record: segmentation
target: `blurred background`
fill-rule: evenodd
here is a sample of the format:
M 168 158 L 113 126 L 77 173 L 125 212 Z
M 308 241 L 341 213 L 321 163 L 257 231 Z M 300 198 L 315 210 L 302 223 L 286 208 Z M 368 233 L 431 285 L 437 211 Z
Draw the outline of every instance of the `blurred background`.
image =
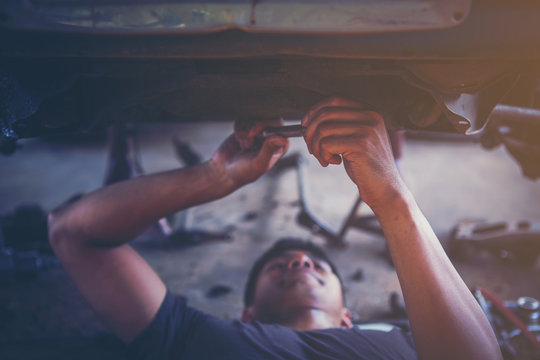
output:
M 312 105 L 333 95 L 364 103 L 380 112 L 391 132 L 401 173 L 449 255 L 491 320 L 506 360 L 540 359 L 540 296 L 538 256 L 540 252 L 540 184 L 531 180 L 540 177 L 540 3 L 527 0 L 504 1 L 482 0 L 377 0 L 216 1 L 16 0 L 0 2 L 0 359 L 125 359 L 124 348 L 102 325 L 67 276 L 48 245 L 46 215 L 51 210 L 113 181 L 195 164 L 206 160 L 233 129 L 233 119 L 249 123 L 283 117 L 295 124 Z M 400 288 L 379 227 L 340 165 L 322 168 L 309 156 L 302 139 L 292 139 L 289 154 L 267 175 L 221 200 L 172 215 L 147 230 L 132 244 L 160 275 L 172 292 L 185 295 L 191 305 L 221 318 L 239 319 L 245 278 L 253 261 L 278 238 L 292 235 L 322 244 L 337 264 L 345 283 L 347 302 L 356 322 L 380 320 L 407 324 Z
M 255 182 L 218 201 L 181 212 L 167 219 L 172 234 L 164 235 L 163 229 L 155 226 L 134 241 L 133 245 L 161 276 L 171 291 L 184 295 L 192 306 L 222 318 L 238 319 L 241 313 L 243 288 L 250 266 L 259 254 L 281 237 L 293 236 L 311 240 L 325 247 L 338 266 L 345 283 L 347 303 L 356 321 L 396 317 L 403 308 L 399 284 L 393 267 L 387 256 L 384 236 L 350 226 L 339 243 L 321 233 L 321 227 L 336 234 L 342 229 L 356 200 L 357 192 L 341 166 L 322 167 L 309 155 L 302 138 L 294 138 L 287 156 L 270 172 Z M 2 217 L 3 241 L 0 293 L 0 324 L 1 354 L 2 359 L 87 358 L 121 358 L 123 348 L 94 315 L 65 272 L 50 253 L 43 230 L 43 215 L 74 196 L 91 192 L 102 185 L 109 165 L 110 142 L 105 132 L 91 137 L 26 139 L 19 142 L 19 147 L 14 154 L 0 157 L 0 213 Z M 502 147 L 489 151 L 482 148 L 474 137 L 435 138 L 410 132 L 405 138 L 399 163 L 404 178 L 446 249 L 455 244 L 452 260 L 468 286 L 487 288 L 503 300 L 515 300 L 522 296 L 540 298 L 538 253 L 532 245 L 527 246 L 529 257 L 514 256 L 515 242 L 509 241 L 501 245 L 490 243 L 482 251 L 473 246 L 464 246 L 456 240 L 455 228 L 465 220 L 475 223 L 483 221 L 495 227 L 520 221 L 539 222 L 540 185 L 522 177 L 519 166 Z M 227 122 L 135 124 L 128 129 L 129 156 L 146 174 L 185 166 L 193 154 L 204 162 L 232 130 L 234 124 Z M 298 222 L 304 207 L 321 226 Z M 361 205 L 356 213 L 361 216 L 370 214 L 369 208 Z

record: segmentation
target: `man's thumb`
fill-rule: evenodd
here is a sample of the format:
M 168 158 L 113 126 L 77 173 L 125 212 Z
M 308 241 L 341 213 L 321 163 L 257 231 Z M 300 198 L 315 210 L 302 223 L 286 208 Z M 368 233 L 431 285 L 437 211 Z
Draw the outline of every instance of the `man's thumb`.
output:
M 288 139 L 280 136 L 274 136 L 267 138 L 263 144 L 261 149 L 258 155 L 258 160 L 262 163 L 268 164 L 268 169 L 270 168 L 284 155 L 288 148 Z

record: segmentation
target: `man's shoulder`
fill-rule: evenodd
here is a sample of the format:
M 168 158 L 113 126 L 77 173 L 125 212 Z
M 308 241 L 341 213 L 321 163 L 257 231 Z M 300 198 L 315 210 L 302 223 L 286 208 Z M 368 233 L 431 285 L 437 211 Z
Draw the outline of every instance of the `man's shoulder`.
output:
M 137 358 L 162 358 L 209 359 L 288 358 L 309 359 L 324 354 L 327 358 L 344 359 L 359 359 L 384 358 L 392 359 L 391 355 L 402 353 L 415 355 L 411 359 L 417 358 L 413 350 L 408 349 L 412 346 L 400 329 L 388 324 L 366 324 L 355 326 L 351 329 L 335 328 L 319 330 L 299 331 L 278 325 L 264 324 L 258 322 L 248 323 L 220 319 L 189 307 L 184 299 L 168 292 L 154 321 L 131 346 Z

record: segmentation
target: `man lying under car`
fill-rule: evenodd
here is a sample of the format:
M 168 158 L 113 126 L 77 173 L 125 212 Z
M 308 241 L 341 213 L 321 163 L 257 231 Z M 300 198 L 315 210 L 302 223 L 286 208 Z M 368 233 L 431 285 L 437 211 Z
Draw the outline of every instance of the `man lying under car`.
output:
M 362 199 L 370 206 L 382 226 L 401 286 L 411 326 L 413 343 L 409 335 L 398 329 L 385 332 L 359 329 L 353 326 L 342 295 L 342 287 L 335 267 L 319 248 L 310 243 L 294 240 L 281 241 L 257 262 L 251 272 L 246 290 L 242 321 L 226 321 L 207 315 L 187 306 L 185 301 L 172 295 L 152 269 L 127 243 L 160 218 L 177 211 L 220 198 L 255 180 L 271 168 L 288 149 L 288 140 L 279 136 L 268 136 L 258 151 L 253 151 L 254 131 L 233 134 L 224 141 L 209 161 L 193 167 L 135 178 L 99 189 L 75 203 L 53 211 L 49 217 L 50 239 L 55 252 L 87 300 L 110 328 L 127 343 L 138 357 L 152 359 L 400 359 L 501 359 L 499 347 L 487 319 L 447 257 L 437 238 L 396 169 L 383 119 L 378 113 L 359 103 L 339 98 L 331 98 L 312 107 L 302 119 L 305 130 L 304 137 L 309 151 L 323 166 L 343 164 L 349 177 L 357 186 Z

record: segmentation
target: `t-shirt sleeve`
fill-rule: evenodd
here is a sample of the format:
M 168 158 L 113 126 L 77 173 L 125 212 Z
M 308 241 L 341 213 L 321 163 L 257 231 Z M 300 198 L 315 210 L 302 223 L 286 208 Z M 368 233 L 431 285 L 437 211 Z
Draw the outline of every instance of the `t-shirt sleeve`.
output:
M 193 329 L 203 323 L 208 315 L 202 313 L 187 306 L 185 299 L 174 295 L 168 290 L 165 297 L 155 317 L 147 328 L 133 341 L 128 346 L 129 359 L 164 359 L 179 358 L 189 340 L 190 335 Z

